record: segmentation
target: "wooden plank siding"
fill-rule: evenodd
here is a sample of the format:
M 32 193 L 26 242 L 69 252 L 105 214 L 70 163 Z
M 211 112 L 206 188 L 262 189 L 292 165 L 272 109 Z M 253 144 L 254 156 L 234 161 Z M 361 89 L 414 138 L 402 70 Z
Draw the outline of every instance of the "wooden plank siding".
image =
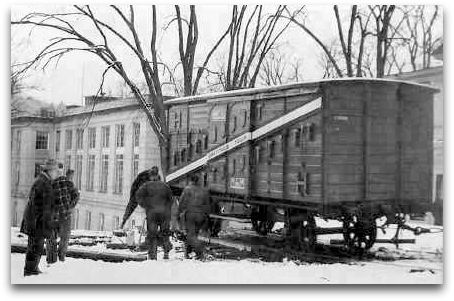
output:
M 279 89 L 274 87 L 268 92 L 262 88 L 258 93 L 236 91 L 205 99 L 199 95 L 195 103 L 174 101 L 168 110 L 168 117 L 170 136 L 170 173 L 178 170 L 228 142 L 249 133 L 322 96 L 322 108 L 293 121 L 284 127 L 277 127 L 259 139 L 253 138 L 220 156 L 210 159 L 195 171 L 203 176 L 212 192 L 237 196 L 244 199 L 272 199 L 277 203 L 281 200 L 303 205 L 312 204 L 328 209 L 345 201 L 374 201 L 396 199 L 430 201 L 432 189 L 432 152 L 433 122 L 432 101 L 434 90 L 407 83 L 366 79 L 327 81 Z M 183 187 L 188 182 L 186 177 L 171 182 L 174 186 Z M 199 153 L 194 152 L 197 141 L 202 141 L 202 147 Z M 181 158 L 174 165 L 173 158 L 176 152 Z M 186 160 L 181 160 L 182 150 L 186 150 Z M 301 186 L 306 179 L 307 190 L 303 192 Z

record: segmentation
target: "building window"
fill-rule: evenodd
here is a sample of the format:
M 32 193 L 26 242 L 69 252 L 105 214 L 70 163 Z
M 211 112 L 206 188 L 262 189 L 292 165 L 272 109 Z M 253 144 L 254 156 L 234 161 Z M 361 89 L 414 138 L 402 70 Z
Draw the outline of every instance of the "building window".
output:
M 100 213 L 99 216 L 99 231 L 104 231 L 105 229 L 105 215 L 102 213 Z
M 184 148 L 182 149 L 180 155 L 181 153 L 181 161 L 182 163 L 186 162 L 186 149 Z
M 217 183 L 217 170 L 218 172 L 217 168 L 213 168 L 212 171 L 212 179 L 213 183 Z
M 116 147 L 124 147 L 124 138 L 125 128 L 124 124 L 117 124 L 116 127 Z
M 18 190 L 18 186 L 20 181 L 20 163 L 21 162 L 17 161 L 15 163 L 15 174 L 16 176 L 14 181 L 15 181 L 16 192 Z
M 83 156 L 81 155 L 77 155 L 76 158 L 75 179 L 75 183 L 76 185 L 79 189 L 81 188 L 82 178 L 82 164 Z
M 89 191 L 93 191 L 94 189 L 94 180 L 95 162 L 95 155 L 89 155 L 88 158 L 87 178 L 87 185 L 86 190 Z
M 118 229 L 120 224 L 120 218 L 118 216 L 114 216 L 112 222 L 112 228 L 114 229 Z
M 102 155 L 101 164 L 101 172 L 100 191 L 103 192 L 107 192 L 108 174 L 109 159 L 109 155 L 104 154 Z
M 117 193 L 122 193 L 123 183 L 123 155 L 119 154 L 121 155 L 116 155 L 115 164 L 115 173 L 114 192 Z
M 91 211 L 86 211 L 85 229 L 87 230 L 91 230 Z
M 195 152 L 198 154 L 202 153 L 202 142 L 199 138 L 196 142 Z
M 70 150 L 72 147 L 72 130 L 66 130 L 65 133 L 65 148 L 66 150 Z
M 310 141 L 314 141 L 315 139 L 315 124 L 313 123 L 310 124 L 305 126 L 304 125 L 303 132 L 306 140 Z
M 208 173 L 203 173 L 203 186 L 206 187 L 208 186 Z
M 237 115 L 233 116 L 233 123 L 232 132 L 235 132 L 237 128 L 237 116 L 235 116 Z
M 174 112 L 174 129 L 177 129 L 178 127 L 178 116 L 177 112 Z
M 133 168 L 132 173 L 133 178 L 134 180 L 137 175 L 138 175 L 139 167 L 139 154 L 134 154 L 133 163 L 132 170 Z
M 102 148 L 108 148 L 109 146 L 110 130 L 110 126 L 104 126 L 101 128 L 102 134 L 101 132 L 102 138 Z
M 294 132 L 294 146 L 296 147 L 300 147 L 301 143 L 301 129 L 296 129 Z
M 64 169 L 65 167 L 65 172 L 70 169 L 71 169 L 71 155 L 66 155 L 65 158 Z
M 48 149 L 48 136 L 49 138 L 48 132 L 44 131 L 37 131 L 36 134 L 36 149 L 39 150 L 44 150 Z
M 268 145 L 269 151 L 269 159 L 274 159 L 275 157 L 275 146 L 276 144 L 274 140 L 270 141 Z
M 188 154 L 187 158 L 189 162 L 190 160 L 191 162 L 193 154 L 194 150 L 194 147 L 192 143 L 190 143 L 188 147 Z
M 20 153 L 21 145 L 21 131 L 19 130 L 17 130 L 16 135 L 16 143 L 15 141 L 16 147 L 16 151 L 18 155 Z
M 77 129 L 76 132 L 76 149 L 83 149 L 83 136 L 84 130 L 82 129 Z
M 35 163 L 34 175 L 35 179 L 41 172 L 41 164 L 37 163 Z
M 61 132 L 58 130 L 55 134 L 55 151 L 57 154 L 60 150 L 60 146 Z
M 74 214 L 71 220 L 71 229 L 78 229 L 79 219 L 79 209 L 76 209 Z
M 96 128 L 90 128 L 88 129 L 89 147 L 90 149 L 94 149 L 96 146 Z
M 203 138 L 204 140 L 204 149 L 207 150 L 208 148 L 209 141 L 207 133 L 206 136 L 205 134 Z
M 135 147 L 139 147 L 140 139 L 140 123 L 133 123 L 133 146 Z
M 174 166 L 177 166 L 178 164 L 178 153 L 176 150 L 173 155 L 173 158 Z

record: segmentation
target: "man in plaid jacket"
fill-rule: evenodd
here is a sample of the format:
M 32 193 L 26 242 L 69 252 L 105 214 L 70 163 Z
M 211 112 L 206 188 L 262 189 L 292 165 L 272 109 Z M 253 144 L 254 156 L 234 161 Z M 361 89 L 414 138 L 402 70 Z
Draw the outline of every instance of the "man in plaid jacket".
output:
M 72 181 L 73 170 L 68 169 L 65 177 L 63 174 L 63 166 L 59 164 L 60 173 L 59 177 L 52 181 L 52 186 L 55 197 L 56 210 L 58 213 L 59 226 L 58 231 L 55 232 L 51 239 L 48 239 L 47 244 L 47 261 L 49 264 L 57 262 L 57 254 L 60 261 L 65 261 L 71 229 L 71 220 L 73 211 L 79 200 L 79 192 Z M 60 240 L 57 248 L 57 237 L 60 237 Z

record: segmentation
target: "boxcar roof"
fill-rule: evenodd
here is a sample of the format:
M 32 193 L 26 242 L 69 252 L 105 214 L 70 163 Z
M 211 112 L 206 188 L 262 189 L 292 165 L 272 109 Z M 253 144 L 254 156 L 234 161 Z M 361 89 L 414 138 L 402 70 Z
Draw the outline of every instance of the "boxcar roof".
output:
M 439 90 L 429 85 L 419 84 L 414 82 L 395 79 L 359 78 L 336 78 L 334 79 L 325 79 L 321 80 L 287 84 L 283 85 L 244 89 L 222 92 L 210 93 L 198 95 L 175 98 L 165 101 L 165 105 L 171 106 L 174 105 L 192 102 L 196 103 L 199 102 L 219 102 L 232 97 L 241 97 L 241 100 L 245 100 L 245 98 L 256 99 L 261 99 L 256 95 L 264 93 L 282 92 L 284 96 L 286 90 L 299 89 L 305 89 L 307 93 L 316 92 L 319 87 L 324 84 L 338 82 L 376 82 L 393 83 L 410 85 L 432 90 L 434 92 L 438 92 Z

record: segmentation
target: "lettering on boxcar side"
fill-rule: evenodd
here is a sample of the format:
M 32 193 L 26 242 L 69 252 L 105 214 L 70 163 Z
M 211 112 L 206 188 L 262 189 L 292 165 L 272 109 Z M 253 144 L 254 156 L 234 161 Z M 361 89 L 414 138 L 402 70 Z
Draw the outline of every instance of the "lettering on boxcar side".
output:
M 231 177 L 230 180 L 230 188 L 239 189 L 244 189 L 245 187 L 245 178 L 235 177 Z

